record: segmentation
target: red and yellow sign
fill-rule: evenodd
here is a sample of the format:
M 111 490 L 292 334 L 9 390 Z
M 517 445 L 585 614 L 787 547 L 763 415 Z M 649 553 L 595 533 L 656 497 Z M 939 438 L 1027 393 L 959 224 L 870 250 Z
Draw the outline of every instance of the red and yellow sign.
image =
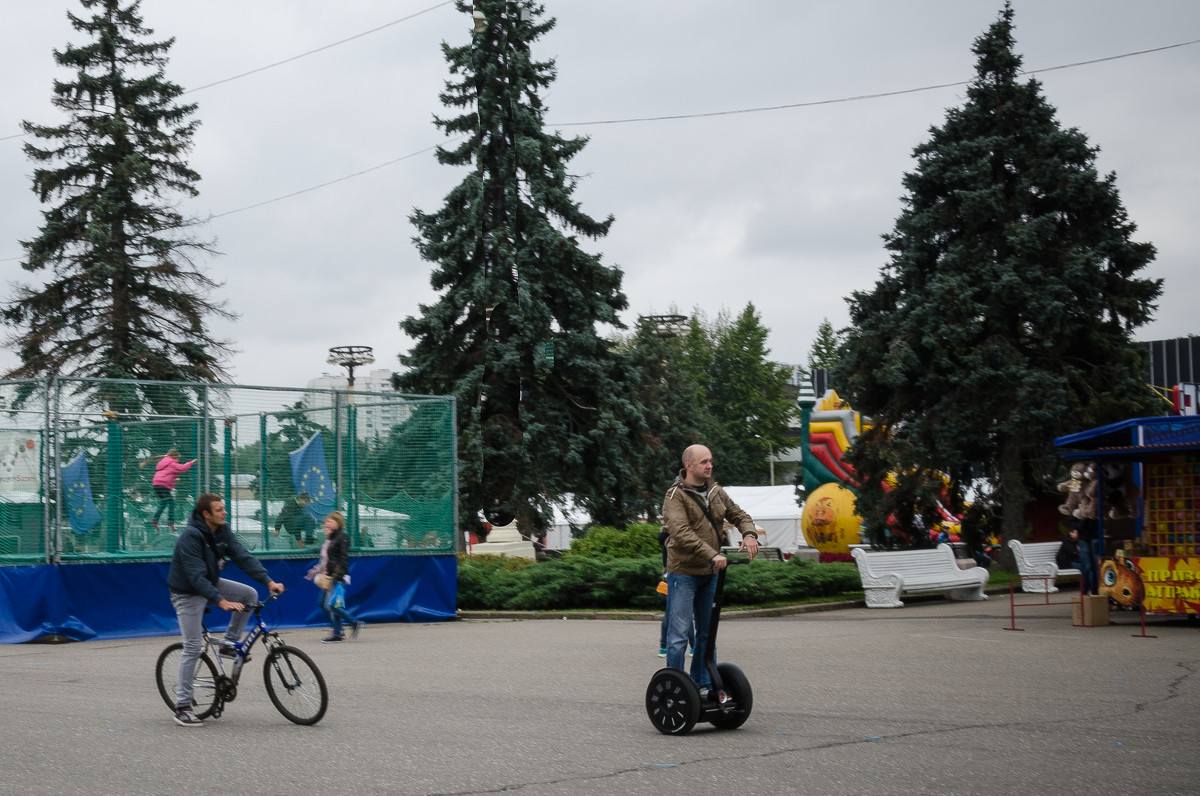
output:
M 1140 602 L 1147 613 L 1200 614 L 1200 557 L 1134 557 L 1127 560 L 1130 569 L 1139 577 L 1144 594 Z M 1102 584 L 1106 574 L 1103 568 L 1101 574 Z

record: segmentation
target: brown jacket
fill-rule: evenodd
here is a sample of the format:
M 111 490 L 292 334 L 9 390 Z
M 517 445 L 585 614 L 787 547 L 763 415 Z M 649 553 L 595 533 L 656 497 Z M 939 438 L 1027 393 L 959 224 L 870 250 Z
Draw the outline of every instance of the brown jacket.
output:
M 679 476 L 666 493 L 662 509 L 663 521 L 668 531 L 666 570 L 671 573 L 685 575 L 707 575 L 713 572 L 711 561 L 718 554 L 723 543 L 724 532 L 714 528 L 706 516 L 701 504 L 708 506 L 708 512 L 719 526 L 726 520 L 737 527 L 743 535 L 750 534 L 757 535 L 752 518 L 736 505 L 718 484 L 710 478 L 704 492 L 685 486 L 683 481 L 686 471 L 681 470 Z

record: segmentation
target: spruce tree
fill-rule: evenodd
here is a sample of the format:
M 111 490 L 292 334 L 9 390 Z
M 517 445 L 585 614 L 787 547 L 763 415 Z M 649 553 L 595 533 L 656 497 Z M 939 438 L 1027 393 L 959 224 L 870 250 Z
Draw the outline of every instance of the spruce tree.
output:
M 837 353 L 840 343 L 839 335 L 834 329 L 828 318 L 824 318 L 818 327 L 816 335 L 808 356 L 807 363 L 809 370 L 831 370 L 837 361 Z
M 905 176 L 903 208 L 893 231 L 884 238 L 891 257 L 874 287 L 850 297 L 851 326 L 833 377 L 855 406 L 889 433 L 862 436 L 849 455 L 864 483 L 858 506 L 878 539 L 886 516 L 920 516 L 922 509 L 888 503 L 930 493 L 941 473 L 951 477 L 951 493 L 985 475 L 998 501 L 1004 538 L 1021 538 L 1024 503 L 1043 488 L 1058 464 L 1051 440 L 1062 434 L 1154 411 L 1140 354 L 1130 333 L 1151 318 L 1162 282 L 1137 276 L 1155 256 L 1152 244 L 1133 241 L 1135 229 L 1120 201 L 1114 175 L 1098 176 L 1095 150 L 1079 130 L 1062 128 L 1036 80 L 1020 80 L 1021 57 L 1015 52 L 1013 10 L 1007 3 L 994 24 L 973 44 L 978 63 L 963 106 L 949 110 L 944 123 L 915 149 L 916 168 Z M 905 478 L 905 489 L 883 492 L 884 462 Z
M 721 325 L 715 336 L 708 393 L 708 406 L 724 428 L 723 451 L 712 447 L 720 483 L 739 485 L 764 485 L 769 483 L 770 457 L 790 446 L 787 438 L 791 419 L 797 409 L 785 390 L 791 374 L 791 369 L 770 361 L 766 340 L 768 333 L 753 305 L 749 303 L 733 321 Z
M 633 513 L 637 516 L 656 517 L 660 509 L 664 494 L 681 468 L 681 453 L 689 446 L 695 444 L 713 445 L 720 436 L 720 424 L 710 411 L 707 401 L 708 365 L 696 366 L 693 355 L 698 342 L 704 362 L 711 363 L 712 344 L 695 317 L 689 321 L 686 333 L 682 328 L 683 316 L 674 316 L 671 325 L 663 326 L 656 317 L 641 318 L 624 354 L 630 358 L 639 377 L 629 396 L 643 410 L 646 426 L 644 450 L 635 463 L 644 492 Z
M 661 338 L 652 324 L 642 323 L 631 348 L 642 379 L 634 393 L 644 412 L 653 450 L 645 461 L 654 463 L 644 478 L 661 502 L 662 487 L 669 486 L 681 466 L 680 454 L 690 444 L 703 444 L 713 451 L 717 481 L 732 485 L 763 485 L 769 483 L 769 456 L 790 446 L 788 435 L 790 421 L 797 409 L 785 390 L 791 369 L 769 361 L 765 343 L 768 332 L 751 303 L 735 319 L 723 310 L 711 323 L 698 309 L 690 316 L 686 333 L 674 338 Z
M 75 72 L 70 79 L 54 81 L 52 104 L 66 113 L 66 121 L 55 126 L 24 122 L 24 130 L 37 140 L 23 148 L 36 165 L 32 188 L 45 206 L 40 234 L 23 245 L 25 271 L 50 273 L 41 286 L 20 286 L 2 314 L 5 322 L 16 329 L 13 339 L 21 364 L 6 375 L 11 378 L 61 376 L 172 381 L 215 381 L 223 377 L 222 360 L 229 353 L 224 344 L 211 338 L 204 325 L 210 316 L 232 317 L 207 296 L 217 286 L 194 262 L 212 248 L 191 235 L 195 220 L 185 219 L 175 208 L 176 197 L 196 196 L 199 177 L 185 162 L 196 128 L 195 105 L 178 102 L 182 89 L 165 78 L 164 71 L 173 39 L 150 41 L 153 30 L 143 27 L 138 1 L 80 0 L 83 7 L 94 12 L 88 19 L 67 12 L 72 26 L 89 40 L 53 53 L 57 64 Z M 159 411 L 180 412 L 180 392 L 126 387 L 85 390 L 94 402 L 114 411 L 131 412 L 166 401 Z
M 447 136 L 462 137 L 461 143 L 437 149 L 439 163 L 468 170 L 437 211 L 412 213 L 420 255 L 435 265 L 431 282 L 440 299 L 400 325 L 416 343 L 400 361 L 409 368 L 396 379 L 404 391 L 455 395 L 458 401 L 461 520 L 472 529 L 481 515 L 494 524 L 516 517 L 526 532 L 546 525 L 549 505 L 572 493 L 591 505 L 624 505 L 637 487 L 631 480 L 628 458 L 636 451 L 641 413 L 627 398 L 627 369 L 596 329 L 600 325 L 620 326 L 618 312 L 626 307 L 619 271 L 583 249 L 578 238 L 599 239 L 607 233 L 613 218 L 597 220 L 583 212 L 573 195 L 577 183 L 567 166 L 586 144 L 586 137 L 567 138 L 545 129 L 543 95 L 555 78 L 555 62 L 535 60 L 530 47 L 555 24 L 536 3 L 503 0 L 458 1 L 462 13 L 476 12 L 477 29 L 468 45 L 442 47 L 452 75 L 440 99 L 455 115 L 434 121 Z

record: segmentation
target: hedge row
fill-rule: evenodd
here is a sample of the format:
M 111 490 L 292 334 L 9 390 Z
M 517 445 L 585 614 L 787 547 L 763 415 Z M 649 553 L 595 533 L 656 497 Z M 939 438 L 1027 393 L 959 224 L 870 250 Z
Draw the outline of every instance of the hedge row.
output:
M 664 600 L 655 590 L 662 571 L 661 554 L 637 557 L 618 557 L 605 553 L 584 556 L 573 544 L 571 554 L 541 562 L 493 555 L 460 555 L 458 563 L 458 606 L 470 610 L 660 609 Z M 803 600 L 862 590 L 855 566 L 837 563 L 819 564 L 794 558 L 784 563 L 756 561 L 728 569 L 724 604 L 749 605 Z

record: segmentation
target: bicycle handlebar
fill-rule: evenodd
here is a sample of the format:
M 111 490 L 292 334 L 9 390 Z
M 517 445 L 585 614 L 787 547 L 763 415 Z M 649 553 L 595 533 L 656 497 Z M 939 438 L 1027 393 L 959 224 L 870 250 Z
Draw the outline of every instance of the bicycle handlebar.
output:
M 271 594 L 264 600 L 260 601 L 256 601 L 252 603 L 242 603 L 244 612 L 254 613 L 260 610 L 270 602 L 276 599 L 281 595 L 278 594 Z
M 264 600 L 250 604 L 246 604 L 245 609 L 251 612 L 256 612 L 260 610 L 268 604 L 278 598 L 281 595 L 272 593 Z

